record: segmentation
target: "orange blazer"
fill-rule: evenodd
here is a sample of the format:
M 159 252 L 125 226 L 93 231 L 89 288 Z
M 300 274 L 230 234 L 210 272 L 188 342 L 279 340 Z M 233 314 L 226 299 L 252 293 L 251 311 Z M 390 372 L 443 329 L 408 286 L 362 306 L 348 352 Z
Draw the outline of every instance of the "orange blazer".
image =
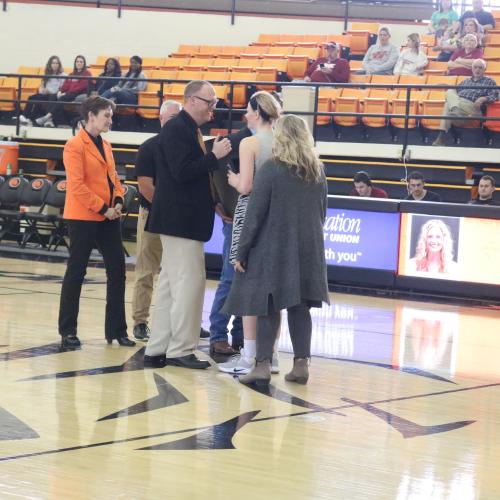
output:
M 67 188 L 64 212 L 64 218 L 69 219 L 95 221 L 104 221 L 104 216 L 98 213 L 105 205 L 114 206 L 116 198 L 123 198 L 124 193 L 116 171 L 112 150 L 110 143 L 103 139 L 103 145 L 106 158 L 106 162 L 97 148 L 84 129 L 81 129 L 78 134 L 66 143 L 63 154 L 63 160 L 67 177 Z M 110 201 L 110 189 L 108 181 L 108 175 L 113 185 L 113 190 Z

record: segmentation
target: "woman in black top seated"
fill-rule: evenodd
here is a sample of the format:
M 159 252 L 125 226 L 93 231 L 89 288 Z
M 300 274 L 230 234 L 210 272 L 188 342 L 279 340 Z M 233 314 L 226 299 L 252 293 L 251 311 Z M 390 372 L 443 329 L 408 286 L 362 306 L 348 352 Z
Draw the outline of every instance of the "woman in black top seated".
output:
M 101 95 L 105 92 L 110 89 L 114 86 L 118 84 L 118 80 L 106 80 L 101 77 L 121 77 L 121 69 L 119 61 L 115 58 L 108 58 L 105 63 L 104 70 L 99 76 L 96 86 L 96 90 L 99 95 Z

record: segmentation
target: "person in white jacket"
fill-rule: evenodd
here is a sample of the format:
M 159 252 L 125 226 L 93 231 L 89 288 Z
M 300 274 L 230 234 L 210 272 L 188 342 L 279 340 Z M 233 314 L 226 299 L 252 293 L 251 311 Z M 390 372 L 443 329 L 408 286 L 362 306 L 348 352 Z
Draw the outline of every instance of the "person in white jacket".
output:
M 394 75 L 421 75 L 428 62 L 427 55 L 420 49 L 420 37 L 418 33 L 413 33 L 408 36 L 406 48 L 402 50 L 394 68 Z

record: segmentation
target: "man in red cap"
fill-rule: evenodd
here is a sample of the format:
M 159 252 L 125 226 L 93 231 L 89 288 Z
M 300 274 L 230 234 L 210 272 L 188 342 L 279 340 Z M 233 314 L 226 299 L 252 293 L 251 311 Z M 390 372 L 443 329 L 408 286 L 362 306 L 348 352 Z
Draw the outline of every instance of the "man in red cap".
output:
M 349 82 L 350 70 L 349 64 L 347 60 L 339 57 L 339 48 L 335 42 L 328 42 L 326 45 L 327 53 L 327 57 L 320 57 L 310 65 L 306 72 L 304 80 L 308 82 L 339 83 L 345 83 Z

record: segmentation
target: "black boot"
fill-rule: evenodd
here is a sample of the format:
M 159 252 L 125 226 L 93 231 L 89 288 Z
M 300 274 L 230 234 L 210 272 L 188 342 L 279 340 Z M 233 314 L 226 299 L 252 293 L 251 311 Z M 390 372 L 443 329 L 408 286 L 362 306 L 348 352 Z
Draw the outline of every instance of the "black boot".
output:
M 61 348 L 62 351 L 70 350 L 74 350 L 79 348 L 81 347 L 81 343 L 77 336 L 75 335 L 67 335 L 62 337 L 60 349 Z

